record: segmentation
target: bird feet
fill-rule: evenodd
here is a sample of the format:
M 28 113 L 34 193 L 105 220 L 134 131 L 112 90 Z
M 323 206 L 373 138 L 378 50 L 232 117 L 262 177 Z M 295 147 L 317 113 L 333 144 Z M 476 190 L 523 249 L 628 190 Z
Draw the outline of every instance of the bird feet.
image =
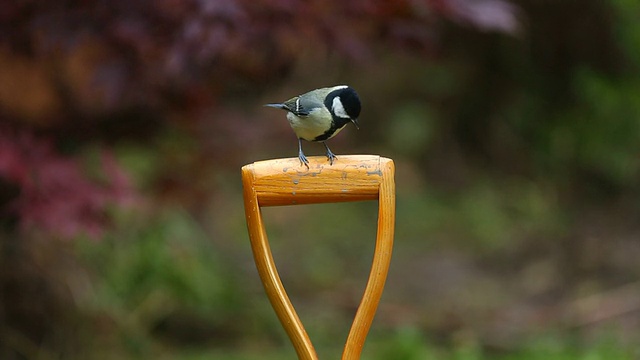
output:
M 299 161 L 300 159 L 301 167 L 303 165 L 307 167 L 308 170 L 309 168 L 309 162 L 308 160 L 302 151 L 299 151 L 299 156 L 298 154 Z
M 330 163 L 330 165 L 333 165 L 334 160 L 338 159 L 337 158 L 337 156 L 331 152 L 331 151 L 327 149 L 328 150 L 326 155 Z
M 326 144 L 326 143 L 323 142 L 323 144 L 325 147 L 327 151 L 326 155 L 330 163 L 330 165 L 333 165 L 334 160 L 337 159 L 337 156 L 333 153 L 332 152 Z
M 308 170 L 309 168 L 309 162 L 302 150 L 301 141 L 299 138 L 299 150 L 298 157 L 300 161 L 301 165 L 302 165 L 306 166 Z M 329 161 L 330 165 L 333 165 L 333 163 L 337 158 L 337 156 L 331 151 L 324 141 L 323 144 L 325 147 L 327 152 L 326 153 L 327 158 Z
M 299 159 L 301 163 L 301 165 L 305 165 L 307 168 L 308 171 L 309 167 L 309 162 L 302 150 L 302 143 L 300 138 L 298 138 L 299 151 L 298 156 Z

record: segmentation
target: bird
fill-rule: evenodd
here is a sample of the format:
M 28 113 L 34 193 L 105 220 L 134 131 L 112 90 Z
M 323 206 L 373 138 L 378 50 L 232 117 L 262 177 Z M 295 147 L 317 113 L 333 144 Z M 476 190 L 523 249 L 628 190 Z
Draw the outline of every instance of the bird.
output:
M 322 142 L 326 150 L 326 155 L 331 166 L 337 157 L 327 146 L 326 141 L 338 134 L 348 123 L 353 123 L 358 130 L 359 128 L 358 118 L 361 111 L 361 103 L 358 95 L 354 89 L 346 85 L 335 86 L 316 89 L 294 97 L 282 103 L 265 104 L 265 106 L 286 110 L 288 120 L 298 139 L 298 157 L 301 164 L 309 168 L 309 162 L 302 150 L 302 140 L 317 142 Z

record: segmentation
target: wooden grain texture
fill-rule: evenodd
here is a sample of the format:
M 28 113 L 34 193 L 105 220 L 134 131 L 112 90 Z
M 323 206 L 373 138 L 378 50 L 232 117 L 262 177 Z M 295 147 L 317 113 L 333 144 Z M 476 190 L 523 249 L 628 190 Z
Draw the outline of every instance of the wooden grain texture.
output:
M 395 217 L 395 200 L 394 165 L 392 160 L 372 155 L 342 155 L 331 165 L 322 157 L 309 157 L 309 169 L 300 165 L 298 158 L 266 160 L 247 165 L 242 168 L 242 177 L 244 189 L 245 212 L 255 263 L 269 299 L 277 315 L 294 346 L 299 359 L 317 359 L 317 354 L 295 310 L 288 297 L 281 281 L 271 252 L 260 209 L 263 206 L 291 205 L 368 200 L 379 200 L 378 230 L 372 266 L 367 285 L 346 342 L 342 359 L 347 360 L 359 359 L 368 332 L 376 312 L 388 272 L 392 252 Z
M 320 203 L 328 203 L 377 199 L 381 173 L 380 156 L 362 155 L 342 155 L 330 166 L 325 157 L 309 157 L 309 169 L 300 165 L 300 161 L 296 158 L 278 159 L 256 162 L 247 166 L 254 177 L 253 184 L 260 206 L 269 206 Z

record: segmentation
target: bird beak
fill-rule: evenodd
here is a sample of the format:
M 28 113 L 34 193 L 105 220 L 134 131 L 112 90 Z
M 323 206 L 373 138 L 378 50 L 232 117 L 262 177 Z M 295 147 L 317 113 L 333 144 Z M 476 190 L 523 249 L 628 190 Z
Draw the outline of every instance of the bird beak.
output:
M 359 124 L 357 120 L 358 119 L 351 119 L 351 122 L 355 125 L 356 129 L 360 130 L 359 129 Z

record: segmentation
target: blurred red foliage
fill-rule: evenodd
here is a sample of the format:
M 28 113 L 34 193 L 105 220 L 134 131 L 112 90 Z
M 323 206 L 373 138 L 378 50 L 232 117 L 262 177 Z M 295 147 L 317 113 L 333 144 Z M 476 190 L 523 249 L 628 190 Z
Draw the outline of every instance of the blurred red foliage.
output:
M 136 193 L 129 178 L 116 162 L 112 154 L 107 151 L 101 152 L 101 165 L 102 181 L 93 181 L 89 180 L 79 163 L 74 159 L 57 154 L 49 141 L 38 139 L 27 133 L 13 133 L 4 129 L 0 134 L 0 178 L 18 188 L 20 192 L 3 211 L 8 211 L 18 215 L 21 228 L 36 228 L 58 237 L 67 238 L 84 235 L 96 238 L 101 234 L 107 222 L 105 214 L 109 206 L 132 206 L 136 201 Z

